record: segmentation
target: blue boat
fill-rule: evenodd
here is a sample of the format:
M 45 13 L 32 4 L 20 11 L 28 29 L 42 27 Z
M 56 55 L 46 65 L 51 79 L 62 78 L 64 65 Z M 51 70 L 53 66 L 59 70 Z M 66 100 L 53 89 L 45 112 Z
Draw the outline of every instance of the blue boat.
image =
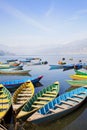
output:
M 22 84 L 28 80 L 32 81 L 33 84 L 35 84 L 35 83 L 40 81 L 40 79 L 44 76 L 37 76 L 39 77 L 35 76 L 33 77 L 29 77 L 21 79 L 14 80 L 8 81 L 6 81 L 0 82 L 0 84 L 2 84 L 8 89 L 11 91 L 14 91 L 16 89 Z
M 57 69 L 63 69 L 63 66 L 65 65 L 48 65 L 50 66 L 50 70 Z
M 61 95 L 53 100 L 47 104 L 45 105 L 31 116 L 31 117 L 27 119 L 27 121 L 37 124 L 46 123 L 52 121 L 56 119 L 58 119 L 70 113 L 79 107 L 83 102 L 86 99 L 87 95 L 87 86 L 83 86 L 85 87 L 81 87 L 73 90 L 69 92 L 67 92 Z

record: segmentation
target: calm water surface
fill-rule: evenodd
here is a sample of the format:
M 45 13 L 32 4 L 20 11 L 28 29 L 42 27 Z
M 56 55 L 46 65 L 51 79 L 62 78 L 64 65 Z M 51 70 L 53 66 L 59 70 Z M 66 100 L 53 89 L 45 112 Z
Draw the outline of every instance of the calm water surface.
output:
M 68 79 L 70 79 L 70 75 L 75 73 L 74 70 L 63 71 L 62 69 L 50 70 L 49 64 L 57 64 L 59 60 L 60 60 L 64 57 L 65 57 L 65 61 L 68 63 L 78 63 L 79 60 L 82 60 L 83 62 L 87 62 L 86 57 L 86 56 L 66 56 L 61 55 L 63 56 L 19 56 L 5 57 L 7 56 L 0 57 L 0 61 L 5 61 L 5 60 L 14 58 L 22 59 L 30 57 L 39 57 L 44 61 L 48 61 L 48 64 L 46 65 L 27 66 L 25 64 L 24 69 L 29 69 L 31 70 L 29 74 L 30 75 L 0 75 L 0 81 L 6 81 L 11 80 L 25 78 L 23 77 L 36 76 L 43 75 L 43 78 L 42 78 L 38 87 L 35 87 L 35 93 L 36 93 L 40 90 L 47 86 L 56 81 L 59 81 L 60 83 L 60 94 L 61 94 L 68 90 L 71 86 L 65 81 Z M 87 130 L 87 100 L 82 106 L 75 111 L 68 115 L 58 120 L 52 121 L 51 123 L 44 125 L 38 126 L 40 125 L 32 125 L 28 123 L 27 125 L 27 122 L 24 126 L 25 130 L 45 130 L 43 129 L 50 130 Z M 13 124 L 12 119 L 11 121 L 8 128 L 9 130 L 13 130 Z M 73 58 L 73 61 L 70 61 L 69 58 Z M 21 127 L 17 128 L 20 129 L 21 129 Z

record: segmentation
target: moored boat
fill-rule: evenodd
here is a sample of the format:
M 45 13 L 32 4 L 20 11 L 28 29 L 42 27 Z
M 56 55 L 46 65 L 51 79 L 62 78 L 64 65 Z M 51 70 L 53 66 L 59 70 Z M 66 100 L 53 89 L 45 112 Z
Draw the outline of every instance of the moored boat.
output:
M 67 92 L 61 95 L 53 100 L 47 104 L 45 105 L 31 116 L 31 117 L 26 120 L 29 122 L 31 122 L 37 124 L 46 123 L 54 120 L 57 119 L 61 118 L 66 115 L 77 109 L 85 100 L 87 97 L 87 86 L 83 86 L 85 87 L 81 87 L 73 90 L 69 92 Z
M 29 80 L 34 84 L 40 81 L 43 77 L 42 74 L 41 76 L 37 76 L 22 78 L 24 79 L 19 79 L 8 81 L 4 81 L 0 82 L 0 84 L 2 84 L 8 89 L 11 91 L 14 91 L 16 89 L 22 84 L 28 80 Z
M 84 69 L 78 70 L 75 69 L 74 71 L 75 71 L 77 75 L 86 75 L 87 77 L 87 70 Z
M 83 86 L 87 85 L 87 80 L 65 80 L 72 86 Z
M 0 121 L 1 123 L 4 119 L 6 115 L 11 107 L 12 102 L 11 104 L 11 98 L 12 98 L 11 94 L 8 89 L 6 89 L 1 83 L 0 86 Z
M 70 79 L 71 78 L 75 80 L 87 80 L 87 76 L 85 75 L 81 75 L 73 74 L 75 75 L 70 75 Z
M 20 120 L 25 120 L 31 115 L 46 104 L 50 101 L 52 100 L 58 95 L 59 91 L 59 82 L 56 82 L 52 84 L 40 91 L 35 95 L 32 97 L 33 98 L 29 100 L 20 111 L 16 117 L 17 120 L 22 119 Z
M 12 101 L 12 105 L 14 113 L 17 114 L 19 111 L 24 105 L 27 101 L 31 99 L 34 94 L 34 86 L 31 81 L 27 81 L 19 87 L 13 94 Z
M 23 74 L 27 74 L 32 70 L 12 70 L 14 69 L 9 70 L 5 69 L 7 70 L 3 69 L 5 70 L 0 70 L 0 74 L 18 74 L 16 75 L 20 74 L 18 75 Z

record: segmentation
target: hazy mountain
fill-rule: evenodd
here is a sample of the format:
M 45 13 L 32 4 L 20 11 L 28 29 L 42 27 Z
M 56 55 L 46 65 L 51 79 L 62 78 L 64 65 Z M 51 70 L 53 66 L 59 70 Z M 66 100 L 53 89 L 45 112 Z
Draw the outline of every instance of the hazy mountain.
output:
M 8 46 L 0 44 L 0 56 L 9 55 L 13 55 L 15 54 L 11 53 L 10 48 Z
M 41 53 L 48 54 L 57 54 L 55 55 L 62 54 L 87 54 L 87 39 L 83 40 L 82 40 L 69 43 L 65 44 L 60 44 L 59 46 L 59 44 L 50 48 L 49 46 L 49 50 L 47 47 L 45 50 L 40 50 L 43 52 Z

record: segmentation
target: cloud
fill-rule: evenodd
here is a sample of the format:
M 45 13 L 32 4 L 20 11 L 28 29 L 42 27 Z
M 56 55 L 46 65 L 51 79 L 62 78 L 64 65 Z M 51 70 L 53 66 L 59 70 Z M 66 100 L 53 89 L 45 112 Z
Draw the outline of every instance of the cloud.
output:
M 16 17 L 21 20 L 27 23 L 28 24 L 29 24 L 43 31 L 49 31 L 49 29 L 34 19 L 29 16 L 28 16 L 19 10 L 9 5 L 8 4 L 1 1 L 0 2 L 0 8 L 6 12 L 6 13 L 11 14 L 11 15 Z
M 52 3 L 45 14 L 46 17 L 47 15 L 47 17 L 52 13 L 54 8 Z

